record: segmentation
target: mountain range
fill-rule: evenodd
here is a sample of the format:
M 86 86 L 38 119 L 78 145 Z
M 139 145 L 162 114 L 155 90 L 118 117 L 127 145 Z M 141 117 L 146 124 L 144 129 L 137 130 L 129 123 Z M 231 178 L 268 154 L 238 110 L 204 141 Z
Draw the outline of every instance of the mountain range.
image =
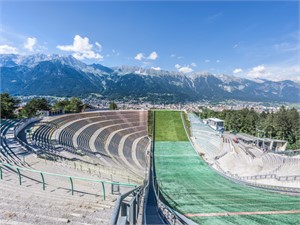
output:
M 187 74 L 171 71 L 157 70 L 131 66 L 107 67 L 100 64 L 94 64 L 88 65 L 83 62 L 76 59 L 72 56 L 48 55 L 43 54 L 27 55 L 6 54 L 0 56 L 1 82 L 1 92 L 7 92 L 13 95 L 19 95 L 23 96 L 30 95 L 64 96 L 68 97 L 72 96 L 85 97 L 95 94 L 104 98 L 113 99 L 141 99 L 146 101 L 167 102 L 181 102 L 205 100 L 220 100 L 233 99 L 246 101 L 285 102 L 299 102 L 300 96 L 300 86 L 298 83 L 288 80 L 277 82 L 263 79 L 251 80 L 223 74 L 217 75 L 206 72 L 198 72 Z

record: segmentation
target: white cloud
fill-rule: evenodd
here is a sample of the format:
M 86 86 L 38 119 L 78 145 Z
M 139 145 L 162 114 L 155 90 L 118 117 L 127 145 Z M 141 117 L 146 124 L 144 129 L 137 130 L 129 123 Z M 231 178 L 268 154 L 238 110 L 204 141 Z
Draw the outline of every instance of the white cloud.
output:
M 153 52 L 148 55 L 150 56 L 145 56 L 144 53 L 137 53 L 137 55 L 133 58 L 139 61 L 146 60 L 156 60 L 158 58 L 158 54 L 154 51 Z
M 142 61 L 145 57 L 143 53 L 139 53 L 133 58 L 139 61 Z
M 111 54 L 107 54 L 110 55 L 107 57 L 113 57 L 121 55 L 120 54 L 117 50 L 113 49 L 111 50 Z
M 176 56 L 175 54 L 171 54 L 170 56 L 171 58 L 175 58 L 176 57 L 178 59 L 182 59 L 184 57 L 182 56 Z
M 197 64 L 193 62 L 194 63 L 189 64 L 193 67 L 196 67 L 197 65 Z
M 176 64 L 175 67 L 176 69 L 180 69 L 182 67 L 178 64 Z
M 266 70 L 264 65 L 259 65 L 255 67 L 254 67 L 248 72 L 247 76 L 253 78 L 261 77 L 265 72 L 265 70 Z
M 194 69 L 190 68 L 190 65 L 184 66 L 182 66 L 178 64 L 176 64 L 175 67 L 179 72 L 184 73 L 189 73 L 194 71 L 192 70 Z
M 298 82 L 300 82 L 300 75 L 299 77 L 300 71 L 300 66 L 296 64 L 296 65 L 277 64 L 275 65 L 270 65 L 266 66 L 262 65 L 257 66 L 249 70 L 248 74 L 247 72 L 247 77 L 250 78 L 259 78 L 266 79 L 274 81 L 288 80 L 292 80 Z
M 233 70 L 234 75 L 235 74 L 243 72 L 243 69 L 239 68 L 237 68 Z
M 32 52 L 35 45 L 36 45 L 37 41 L 38 40 L 34 37 L 29 37 L 24 44 L 24 48 Z
M 154 50 L 148 57 L 149 60 L 156 60 L 158 57 L 158 55 Z
M 151 67 L 151 69 L 159 71 L 162 69 L 159 67 Z
M 103 58 L 103 56 L 93 51 L 88 51 L 86 52 L 77 52 L 73 53 L 73 56 L 77 59 L 82 59 L 80 60 L 87 59 L 95 59 L 102 60 Z
M 102 45 L 100 43 L 96 42 L 95 41 L 95 45 L 98 47 L 99 51 L 102 51 Z
M 220 63 L 220 60 L 216 60 L 217 63 Z
M 7 45 L 0 45 L 0 54 L 17 54 L 18 52 L 17 48 Z
M 211 61 L 208 59 L 207 59 L 203 62 L 208 63 Z
M 206 18 L 209 23 L 213 23 L 220 19 L 222 17 L 223 13 L 224 12 L 220 12 L 215 14 L 214 14 Z
M 264 78 L 275 81 L 286 80 L 291 80 L 295 81 L 299 83 L 300 81 L 300 75 L 299 77 L 300 72 L 300 68 L 299 64 L 297 65 L 287 65 L 289 66 L 283 65 L 271 65 L 266 68 L 266 72 L 263 75 Z
M 193 69 L 187 66 L 186 67 L 182 67 L 177 71 L 184 73 L 188 73 L 193 72 Z
M 67 51 L 74 52 L 73 55 L 75 58 L 80 59 L 95 59 L 102 60 L 103 58 L 103 56 L 98 53 L 100 51 L 96 52 L 94 49 L 93 51 L 94 45 L 89 43 L 89 39 L 86 37 L 83 38 L 79 35 L 75 35 L 74 40 L 72 45 L 58 45 L 57 48 L 63 51 Z M 103 47 L 97 42 L 95 44 L 98 48 L 98 49 Z
M 299 51 L 300 47 L 300 44 L 298 43 L 294 44 L 294 43 L 283 42 L 281 43 L 275 44 L 274 46 L 275 50 L 279 51 L 280 52 L 286 52 Z
M 242 42 L 240 42 L 236 43 L 233 47 L 233 49 L 237 48 L 241 43 Z

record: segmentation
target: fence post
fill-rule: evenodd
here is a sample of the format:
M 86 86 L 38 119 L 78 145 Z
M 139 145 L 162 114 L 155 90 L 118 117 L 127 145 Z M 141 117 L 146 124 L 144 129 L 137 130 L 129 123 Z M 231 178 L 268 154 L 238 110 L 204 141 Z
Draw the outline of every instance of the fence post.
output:
M 21 174 L 19 168 L 17 168 L 17 170 L 19 178 L 19 185 L 22 185 Z
M 0 165 L 0 178 L 2 181 L 3 177 L 2 167 Z
M 103 197 L 104 202 L 106 199 L 105 188 L 103 180 L 101 183 L 102 183 L 102 187 Z
M 70 177 L 71 187 L 72 195 L 74 195 L 74 187 L 72 177 Z
M 45 182 L 43 174 L 44 173 L 40 173 L 42 178 L 43 188 L 44 192 L 45 190 Z

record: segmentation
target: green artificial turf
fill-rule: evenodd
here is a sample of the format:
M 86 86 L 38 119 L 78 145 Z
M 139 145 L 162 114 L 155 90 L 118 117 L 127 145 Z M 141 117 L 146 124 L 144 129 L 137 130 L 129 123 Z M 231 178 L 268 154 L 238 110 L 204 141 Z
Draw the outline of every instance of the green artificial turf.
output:
M 179 141 L 183 138 L 184 130 L 181 124 L 180 112 L 162 112 L 156 112 L 155 119 L 160 118 L 156 120 L 155 133 L 154 154 L 156 177 L 161 189 L 161 193 L 171 207 L 183 214 L 210 213 L 239 212 L 275 211 L 286 210 L 300 210 L 300 198 L 267 191 L 232 182 L 220 175 L 208 166 L 198 155 L 188 141 Z M 191 217 L 189 218 L 200 224 L 246 224 L 300 224 L 300 214 L 276 214 L 272 215 L 245 215 L 223 216 L 199 217 Z M 166 122 L 168 117 L 173 122 Z M 176 137 L 169 136 L 176 133 Z
M 182 122 L 181 117 L 180 111 L 155 111 L 155 140 L 160 141 L 188 141 Z

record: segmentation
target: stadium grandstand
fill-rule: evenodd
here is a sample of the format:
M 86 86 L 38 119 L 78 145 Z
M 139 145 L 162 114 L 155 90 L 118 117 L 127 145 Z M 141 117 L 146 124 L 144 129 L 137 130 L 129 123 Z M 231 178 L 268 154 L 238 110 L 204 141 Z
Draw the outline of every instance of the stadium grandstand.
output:
M 275 186 L 282 188 L 295 188 L 300 189 L 300 160 L 299 156 L 288 156 L 274 152 L 270 152 L 264 151 L 252 144 L 246 144 L 242 141 L 238 142 L 234 142 L 234 136 L 229 133 L 225 133 L 221 135 L 202 122 L 195 114 L 190 113 L 189 118 L 191 125 L 192 140 L 198 152 L 202 153 L 204 158 L 210 163 L 212 167 L 225 174 L 236 179 L 245 181 L 251 184 L 259 184 Z
M 102 111 L 37 118 L 32 118 L 28 120 L 1 120 L 1 171 L 1 181 L 0 185 L 2 202 L 0 209 L 0 224 L 60 224 L 64 223 L 81 224 L 109 224 L 114 217 L 119 220 L 119 213 L 113 210 L 126 207 L 125 200 L 135 202 L 129 207 L 138 213 L 143 201 L 144 183 L 147 176 L 148 161 L 147 157 L 150 145 L 147 129 L 148 111 Z M 137 222 L 137 216 L 132 216 L 131 221 Z
M 249 148 L 242 143 L 233 143 L 232 136 L 223 135 L 202 122 L 195 114 L 178 111 L 161 110 L 157 111 L 131 110 L 103 110 L 80 113 L 48 116 L 26 119 L 14 120 L 7 119 L 1 120 L 0 153 L 0 187 L 1 193 L 0 224 L 118 224 L 272 224 L 300 224 L 300 211 L 299 162 L 299 156 L 290 157 L 273 153 L 267 153 L 253 147 Z

